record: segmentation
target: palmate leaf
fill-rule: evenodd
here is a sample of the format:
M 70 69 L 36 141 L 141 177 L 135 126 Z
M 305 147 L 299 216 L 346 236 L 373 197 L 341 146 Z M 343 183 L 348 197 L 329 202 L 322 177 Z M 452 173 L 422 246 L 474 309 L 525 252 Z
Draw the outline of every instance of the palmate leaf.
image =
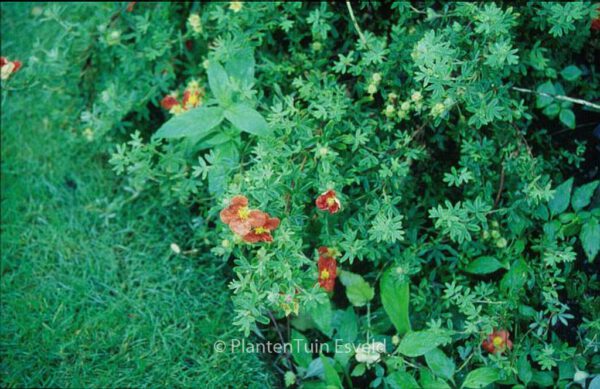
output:
M 221 123 L 224 117 L 222 108 L 218 107 L 199 107 L 188 111 L 173 117 L 161 126 L 157 132 L 153 136 L 153 138 L 179 138 L 192 136 L 199 138 L 206 136 L 214 128 Z

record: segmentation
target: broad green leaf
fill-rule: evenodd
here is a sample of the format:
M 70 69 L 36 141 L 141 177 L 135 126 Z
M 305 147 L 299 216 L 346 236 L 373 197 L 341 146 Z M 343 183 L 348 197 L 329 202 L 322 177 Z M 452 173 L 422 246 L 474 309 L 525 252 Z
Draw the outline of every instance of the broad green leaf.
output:
M 536 108 L 543 108 L 547 106 L 553 102 L 555 98 L 549 96 L 537 95 L 536 102 Z M 549 80 L 547 82 L 539 86 L 537 89 L 538 92 L 545 93 L 552 95 L 556 95 L 556 90 L 553 84 Z
M 239 155 L 236 144 L 233 142 L 228 142 L 217 145 L 213 148 L 214 158 L 211 168 L 208 173 L 209 193 L 216 195 L 220 195 L 224 193 L 228 175 L 232 169 L 234 169 L 239 164 Z
M 413 376 L 406 372 L 402 371 L 396 371 L 389 375 L 385 379 L 386 383 L 393 389 L 419 389 L 421 388 Z
M 332 386 L 336 388 L 342 388 L 342 384 L 338 374 L 334 367 L 329 360 L 329 359 L 321 354 L 320 357 L 322 361 L 324 369 L 324 377 L 327 384 Z
M 582 243 L 583 248 L 590 262 L 594 261 L 600 249 L 600 225 L 597 218 L 593 217 L 588 220 L 588 221 L 582 228 L 579 236 Z
M 500 288 L 505 291 L 510 290 L 520 290 L 524 285 L 528 278 L 529 267 L 525 261 L 521 257 L 512 263 L 509 271 L 505 274 L 500 283 Z
M 532 369 L 531 365 L 528 360 L 526 354 L 524 354 L 517 360 L 517 370 L 519 379 L 526 385 L 531 381 L 532 377 Z
M 424 389 L 452 389 L 445 381 L 438 377 L 434 376 L 430 370 L 424 368 L 420 368 L 420 378 L 419 382 Z
M 153 135 L 153 138 L 177 138 L 193 136 L 199 138 L 208 135 L 213 128 L 220 124 L 223 119 L 223 110 L 219 107 L 199 107 L 188 111 L 173 117 L 161 126 L 159 130 Z
M 451 341 L 451 331 L 442 329 L 429 329 L 429 330 L 410 332 L 405 335 L 398 346 L 398 351 L 404 355 L 411 357 L 415 357 L 423 355 L 434 349 L 439 345 L 447 343 Z
M 552 387 L 555 383 L 555 375 L 551 372 L 534 370 L 533 373 L 531 382 L 537 384 L 537 385 L 533 387 L 540 387 L 544 388 L 547 387 Z M 592 389 L 596 388 L 590 387 Z
M 492 273 L 498 270 L 498 269 L 505 268 L 503 264 L 493 257 L 487 256 L 483 256 L 469 263 L 465 270 L 466 271 L 473 274 L 487 274 Z
M 324 374 L 324 368 L 322 360 L 319 356 L 318 358 L 313 359 L 310 363 L 305 373 L 304 378 L 318 377 L 323 378 Z
M 229 83 L 229 79 L 227 74 L 225 70 L 221 64 L 214 60 L 210 60 L 207 72 L 209 85 L 212 92 L 215 96 L 221 105 L 227 107 L 231 102 L 231 87 Z
M 575 189 L 571 200 L 571 204 L 574 210 L 577 211 L 589 205 L 592 197 L 600 181 L 596 180 Z
M 572 110 L 570 109 L 562 109 L 560 112 L 559 117 L 560 121 L 566 126 L 571 129 L 575 129 L 576 120 L 575 116 Z
M 387 313 L 399 334 L 402 335 L 411 330 L 411 327 L 409 317 L 409 299 L 410 295 L 409 284 L 408 282 L 399 282 L 395 280 L 392 273 L 392 269 L 388 269 L 382 276 L 380 283 L 380 289 L 382 304 L 386 313 Z
M 310 345 L 307 339 L 299 332 L 295 330 L 292 330 L 291 335 L 292 355 L 295 361 L 300 367 L 307 368 L 313 359 L 310 350 Z
M 451 380 L 454 374 L 456 366 L 454 362 L 451 358 L 447 357 L 443 351 L 438 348 L 435 348 L 425 354 L 425 359 L 427 364 L 434 374 L 438 376 L 446 379 Z
M 565 80 L 569 81 L 573 81 L 577 79 L 581 76 L 582 72 L 578 67 L 574 65 L 570 65 L 562 70 L 560 74 Z
M 237 79 L 241 84 L 248 85 L 254 83 L 254 76 L 255 62 L 253 52 L 251 48 L 245 48 L 236 52 L 227 62 L 225 66 L 226 71 L 230 79 Z
M 322 303 L 318 303 L 309 310 L 309 314 L 310 314 L 318 329 L 323 333 L 331 338 L 333 330 L 332 325 L 333 314 L 330 300 L 326 300 L 326 301 Z
M 228 142 L 233 140 L 230 134 L 222 132 L 210 132 L 209 135 L 196 140 L 194 143 L 194 150 L 200 150 L 204 149 L 211 148 L 220 144 Z
M 462 386 L 464 388 L 468 388 L 475 389 L 482 388 L 500 379 L 500 374 L 497 368 L 483 367 L 474 370 L 469 373 L 465 379 Z
M 359 307 L 366 305 L 374 296 L 374 289 L 364 280 L 362 276 L 346 271 L 342 271 L 340 274 L 340 281 L 345 287 L 347 296 L 352 305 Z
M 270 133 L 267 122 L 265 120 L 258 112 L 247 105 L 243 103 L 238 103 L 226 109 L 224 113 L 225 117 L 238 129 L 255 135 L 262 136 L 268 135 Z
M 548 204 L 550 211 L 553 216 L 557 215 L 563 212 L 568 208 L 571 192 L 573 181 L 573 177 L 564 182 L 555 189 L 555 193 L 553 197 Z
M 358 333 L 358 321 L 355 313 L 353 307 L 349 307 L 344 311 L 340 310 L 336 311 L 334 318 L 334 326 L 337 332 L 336 337 L 339 341 L 347 343 L 351 343 L 355 341 L 357 337 Z

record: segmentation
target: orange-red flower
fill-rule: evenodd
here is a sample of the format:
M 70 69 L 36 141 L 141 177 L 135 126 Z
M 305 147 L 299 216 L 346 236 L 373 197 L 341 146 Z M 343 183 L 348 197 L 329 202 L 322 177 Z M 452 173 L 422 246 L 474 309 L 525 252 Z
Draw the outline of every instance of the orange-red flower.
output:
M 333 291 L 335 284 L 335 280 L 337 276 L 337 262 L 335 257 L 339 254 L 337 250 L 323 246 L 318 249 L 319 254 L 318 267 L 318 281 L 320 286 L 329 292 Z
M 600 17 L 596 17 L 598 18 L 593 19 L 590 27 L 592 31 L 593 30 L 600 30 Z M 600 8 L 598 8 L 597 11 L 600 11 Z
M 341 207 L 341 204 L 339 200 L 336 196 L 336 192 L 330 189 L 319 196 L 316 200 L 316 206 L 321 210 L 327 210 L 331 215 L 339 211 Z
M 165 109 L 169 110 L 173 108 L 175 106 L 179 105 L 179 103 L 175 97 L 171 95 L 166 95 L 161 101 L 161 106 Z
M 501 330 L 495 331 L 488 335 L 487 339 L 482 342 L 482 347 L 490 353 L 503 353 L 508 347 L 509 351 L 514 346 L 509 338 L 510 334 L 508 331 L 503 329 Z
M 127 12 L 132 12 L 136 3 L 136 1 L 132 1 L 128 3 L 127 8 Z
M 225 223 L 228 224 L 232 231 L 241 236 L 248 234 L 256 227 L 263 226 L 267 219 L 268 215 L 261 211 L 248 209 L 248 199 L 244 196 L 236 196 L 232 198 L 229 206 L 221 211 L 220 216 L 221 220 Z
M 269 215 L 265 213 L 260 211 L 255 211 L 261 213 L 265 216 L 263 220 L 262 224 L 252 227 L 250 232 L 244 235 L 243 236 L 243 240 L 250 243 L 265 242 L 272 242 L 273 238 L 270 232 L 274 230 L 280 225 L 280 221 L 277 217 L 273 218 Z

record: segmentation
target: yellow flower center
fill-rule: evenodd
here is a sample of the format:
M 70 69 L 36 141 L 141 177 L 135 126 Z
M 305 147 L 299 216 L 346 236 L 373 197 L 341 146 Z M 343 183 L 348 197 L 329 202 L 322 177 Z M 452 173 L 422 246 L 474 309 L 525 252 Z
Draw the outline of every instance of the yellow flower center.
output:
M 263 227 L 256 227 L 255 229 L 255 233 L 258 234 L 263 234 L 269 232 L 269 230 Z
M 503 345 L 504 341 L 501 336 L 497 336 L 493 338 L 493 343 L 495 347 L 499 347 Z
M 336 201 L 337 200 L 333 197 L 329 197 L 327 200 L 327 205 L 330 206 L 334 205 Z
M 197 94 L 195 93 L 191 93 L 188 99 L 187 103 L 188 105 L 193 107 L 197 106 L 199 102 L 199 98 Z
M 327 269 L 323 269 L 325 270 L 322 270 L 321 275 L 321 279 L 325 280 L 329 279 L 330 275 L 329 271 Z
M 238 211 L 238 215 L 240 219 L 245 220 L 249 218 L 250 212 L 249 208 L 247 207 L 241 207 Z

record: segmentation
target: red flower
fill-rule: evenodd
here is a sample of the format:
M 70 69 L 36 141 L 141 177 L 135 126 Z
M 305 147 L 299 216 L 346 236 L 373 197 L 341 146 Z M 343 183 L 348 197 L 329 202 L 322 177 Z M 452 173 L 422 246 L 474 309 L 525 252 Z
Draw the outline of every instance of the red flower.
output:
M 327 210 L 330 214 L 334 214 L 340 210 L 341 204 L 339 200 L 336 196 L 336 192 L 333 190 L 328 190 L 319 196 L 316 200 L 316 206 L 321 210 Z
M 175 106 L 179 105 L 179 103 L 176 98 L 170 95 L 168 95 L 164 97 L 161 102 L 161 106 L 165 109 L 169 110 L 173 108 Z
M 15 60 L 14 62 L 13 60 L 14 68 L 13 73 L 18 71 L 21 67 L 22 65 L 21 61 Z
M 507 330 L 496 330 L 488 335 L 487 339 L 482 342 L 482 347 L 490 353 L 503 353 L 508 347 L 509 351 L 514 346 L 509 338 L 510 334 Z
M 6 57 L 0 57 L 0 67 L 1 67 L 5 65 L 9 62 Z
M 318 281 L 320 286 L 329 292 L 333 291 L 335 284 L 335 280 L 337 276 L 337 264 L 336 259 L 332 257 L 328 257 L 320 256 L 318 262 Z
M 260 211 L 254 211 L 257 212 L 261 212 L 265 217 L 263 223 L 257 226 L 252 227 L 251 231 L 243 236 L 243 240 L 250 243 L 265 242 L 272 242 L 273 238 L 270 232 L 274 230 L 279 226 L 280 222 L 279 218 L 272 218 L 267 214 Z
M 136 1 L 132 1 L 128 3 L 127 8 L 127 12 L 132 12 L 134 7 L 136 3 Z

